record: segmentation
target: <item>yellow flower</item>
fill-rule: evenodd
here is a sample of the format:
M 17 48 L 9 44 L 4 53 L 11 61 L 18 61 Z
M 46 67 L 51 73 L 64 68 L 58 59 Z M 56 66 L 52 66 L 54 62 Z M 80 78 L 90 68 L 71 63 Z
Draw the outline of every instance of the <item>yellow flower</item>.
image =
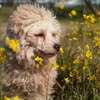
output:
M 66 69 L 66 65 L 64 65 L 61 67 L 61 71 L 62 69 L 63 71 Z
M 93 43 L 94 41 L 95 45 L 95 46 L 100 48 L 100 37 L 94 37 Z
M 70 82 L 68 78 L 66 78 L 64 79 L 66 83 L 69 83 Z
M 75 64 L 80 64 L 81 61 L 76 59 L 72 62 Z
M 81 50 L 81 48 L 82 47 L 78 46 L 78 50 Z
M 89 45 L 85 45 L 85 48 L 88 49 L 90 48 Z
M 60 47 L 60 51 L 63 55 L 64 52 L 62 47 Z
M 73 75 L 71 71 L 69 75 L 71 77 L 73 77 Z
M 72 14 L 70 13 L 67 15 L 71 18 L 72 18 Z
M 18 40 L 11 39 L 8 37 L 6 37 L 5 41 L 6 45 L 8 45 L 10 49 L 12 49 L 13 52 L 18 52 L 18 47 L 19 43 Z
M 17 96 L 16 96 L 13 98 L 12 99 L 7 97 L 8 96 L 4 96 L 4 100 L 25 100 L 23 99 L 22 99 Z
M 79 40 L 75 37 L 73 37 L 72 40 L 76 41 Z
M 83 68 L 83 70 L 86 70 L 87 66 L 84 65 Z
M 11 100 L 11 99 L 5 96 L 4 95 L 4 100 Z
M 84 63 L 83 70 L 86 70 L 88 66 L 88 60 L 86 58 L 83 63 Z
M 59 68 L 59 65 L 54 61 L 53 60 L 52 65 L 53 67 L 58 68 Z
M 98 51 L 97 54 L 100 55 L 100 51 Z
M 94 23 L 96 20 L 93 14 L 89 15 L 84 14 L 83 17 L 84 18 L 86 23 Z
M 98 12 L 98 16 L 100 16 L 100 12 Z
M 22 100 L 17 96 L 13 98 L 15 99 L 13 100 Z
M 84 65 L 88 66 L 86 65 L 88 65 L 88 60 L 86 58 L 84 61 Z
M 36 62 L 39 62 L 40 65 L 42 65 L 43 59 L 41 57 L 37 56 L 35 59 Z
M 59 8 L 62 10 L 64 9 L 64 4 L 60 4 Z
M 73 16 L 76 16 L 77 14 L 76 10 L 72 10 L 71 13 Z
M 41 57 L 37 56 L 36 58 L 35 56 L 35 60 L 37 64 L 36 65 L 36 66 L 38 69 L 41 64 L 42 66 L 43 60 Z
M 100 32 L 96 32 L 97 35 L 100 35 Z
M 93 76 L 88 77 L 88 80 L 91 81 L 95 79 L 95 78 L 94 74 Z
M 87 50 L 85 55 L 88 59 L 92 60 L 92 52 L 89 50 Z
M 5 48 L 0 48 L 0 53 L 5 52 Z
M 0 48 L 0 63 L 4 63 L 7 57 L 5 54 L 5 48 Z
M 81 57 L 83 57 L 83 54 L 80 54 Z

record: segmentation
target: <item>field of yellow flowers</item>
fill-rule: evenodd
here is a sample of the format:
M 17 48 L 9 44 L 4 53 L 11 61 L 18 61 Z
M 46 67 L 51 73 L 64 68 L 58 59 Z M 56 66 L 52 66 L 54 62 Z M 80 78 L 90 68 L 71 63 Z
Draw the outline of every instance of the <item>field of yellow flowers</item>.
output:
M 58 70 L 59 74 L 58 79 L 58 86 L 55 86 L 55 88 L 57 92 L 55 98 L 55 100 L 100 100 L 100 26 L 100 20 L 96 18 L 93 14 L 87 15 L 84 14 L 83 17 L 84 22 L 73 22 L 69 23 L 74 25 L 71 29 L 71 31 L 61 36 L 61 42 L 63 49 L 63 53 L 58 55 L 57 63 L 59 66 Z M 74 17 L 76 14 L 75 10 L 73 10 L 69 15 L 69 17 Z
M 86 15 L 85 13 L 83 16 L 83 21 L 79 22 L 70 21 L 69 25 L 70 25 L 74 26 L 70 28 L 70 31 L 61 34 L 61 43 L 60 54 L 59 52 L 57 59 L 57 63 L 53 62 L 53 66 L 57 66 L 56 67 L 58 70 L 58 74 L 57 83 L 54 87 L 55 91 L 54 98 L 54 100 L 100 100 L 100 22 L 99 18 L 96 18 L 95 15 L 91 14 Z M 6 50 L 4 48 L 0 47 L 0 63 L 2 64 L 2 68 L 0 68 L 0 76 L 2 76 L 3 70 L 3 65 L 5 61 L 7 58 L 5 54 Z M 0 100 L 2 99 L 3 100 L 22 100 L 17 96 L 12 99 L 6 96 L 2 97 L 2 83 L 0 81 Z M 75 10 L 71 10 L 69 14 L 68 13 L 69 18 L 74 18 L 72 17 L 77 16 L 77 12 Z M 41 58 L 35 58 L 35 60 L 40 59 L 41 62 Z M 6 39 L 6 44 L 12 43 L 10 42 L 8 43 Z M 63 9 L 64 8 L 62 4 L 61 9 Z M 18 41 L 16 40 L 15 42 L 13 39 L 14 43 Z M 7 39 L 10 41 L 13 41 L 11 40 Z M 17 50 L 15 49 L 14 49 L 15 51 Z M 42 61 L 40 64 L 41 65 Z M 37 68 L 39 67 L 38 65 Z

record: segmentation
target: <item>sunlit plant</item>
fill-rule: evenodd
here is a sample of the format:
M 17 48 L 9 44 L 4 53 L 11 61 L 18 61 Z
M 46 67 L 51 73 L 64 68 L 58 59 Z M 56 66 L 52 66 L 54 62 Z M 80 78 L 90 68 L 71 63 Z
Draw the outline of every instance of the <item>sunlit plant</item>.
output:
M 59 66 L 59 70 L 58 68 L 59 74 L 58 80 L 59 84 L 55 86 L 55 88 L 57 92 L 57 96 L 55 96 L 55 99 L 60 100 L 99 100 L 100 98 L 100 77 L 99 78 L 100 70 L 100 38 L 99 40 L 100 34 L 99 35 L 100 29 L 97 29 L 96 27 L 99 23 L 95 21 L 98 20 L 94 15 L 83 15 L 83 18 L 84 22 L 81 22 L 77 24 L 73 22 L 74 26 L 69 33 L 63 34 L 65 36 L 61 36 L 61 42 L 64 49 L 63 52 L 64 50 L 63 54 L 59 54 L 58 56 L 57 63 Z M 71 16 L 72 18 L 72 15 Z

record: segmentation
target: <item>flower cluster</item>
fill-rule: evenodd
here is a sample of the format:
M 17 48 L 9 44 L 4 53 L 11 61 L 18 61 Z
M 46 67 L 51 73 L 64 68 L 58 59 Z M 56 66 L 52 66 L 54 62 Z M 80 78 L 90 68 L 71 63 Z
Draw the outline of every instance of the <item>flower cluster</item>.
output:
M 62 11 L 64 8 L 64 4 L 60 4 L 59 7 Z
M 18 40 L 11 39 L 8 37 L 6 37 L 5 41 L 6 45 L 8 45 L 10 49 L 12 49 L 13 52 L 18 52 L 18 47 L 19 43 Z
M 71 10 L 70 14 L 69 12 L 69 17 L 72 18 L 72 17 L 77 15 L 77 14 L 76 10 Z
M 96 20 L 94 15 L 93 14 L 89 15 L 84 14 L 83 16 L 85 21 L 85 23 L 94 23 Z
M 37 56 L 36 58 L 35 56 L 36 68 L 38 68 L 42 65 L 43 61 L 43 59 L 41 57 Z
M 64 49 L 64 52 L 60 55 L 58 55 L 57 62 L 57 63 L 59 66 L 58 70 L 59 74 L 58 76 L 58 80 L 61 86 L 57 88 L 59 93 L 57 97 L 61 99 L 63 98 L 64 99 L 69 100 L 70 98 L 74 100 L 76 99 L 81 100 L 81 98 L 84 98 L 88 100 L 88 98 L 92 100 L 94 98 L 98 100 L 99 100 L 99 96 L 100 78 L 100 58 L 99 60 L 100 56 L 100 33 L 99 22 L 97 25 L 96 17 L 93 15 L 83 15 L 84 17 L 84 22 L 78 23 L 73 23 L 71 21 L 70 25 L 72 25 L 71 30 L 66 33 L 61 39 L 61 43 Z M 73 11 L 69 14 L 71 18 L 72 13 L 75 15 L 77 14 Z
M 70 82 L 68 78 L 66 78 L 64 79 L 66 83 L 69 83 Z
M 4 100 L 25 100 L 23 99 L 22 99 L 17 96 L 16 96 L 13 98 L 12 99 L 6 96 L 4 96 Z
M 5 54 L 5 48 L 0 48 L 0 63 L 4 63 L 7 57 Z
M 86 57 L 91 60 L 92 60 L 92 52 L 89 50 L 87 50 L 86 53 Z
M 58 68 L 59 68 L 59 65 L 54 61 L 53 60 L 52 65 L 53 67 Z
M 100 48 L 100 37 L 94 37 L 93 43 L 94 41 L 95 45 L 95 46 Z

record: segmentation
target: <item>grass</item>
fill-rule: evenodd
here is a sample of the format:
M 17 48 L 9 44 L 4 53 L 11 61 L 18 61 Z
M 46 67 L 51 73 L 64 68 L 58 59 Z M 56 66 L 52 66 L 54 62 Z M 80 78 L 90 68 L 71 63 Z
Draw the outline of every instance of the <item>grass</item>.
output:
M 0 8 L 0 22 L 3 23 L 8 21 L 8 19 L 12 12 L 14 8 L 12 7 L 2 7 L 4 8 Z
M 91 17 L 85 18 L 81 17 L 81 18 L 76 15 L 76 16 L 71 16 L 73 17 L 68 19 L 60 20 L 61 23 L 65 23 L 63 24 L 67 26 L 73 26 L 71 27 L 70 27 L 70 31 L 68 30 L 61 34 L 61 45 L 63 49 L 63 52 L 58 54 L 57 61 L 58 66 L 59 64 L 58 73 L 57 83 L 54 87 L 55 91 L 54 100 L 100 100 L 100 27 L 99 29 L 100 24 L 100 20 L 95 17 L 96 16 L 88 15 Z M 7 21 L 9 16 L 12 13 L 3 9 L 1 10 L 2 17 L 1 15 L 0 18 L 1 22 L 5 22 Z M 2 36 L 5 31 L 4 30 L 0 30 L 0 33 Z M 74 20 L 75 18 L 76 17 L 81 19 L 81 21 Z M 12 12 L 12 9 L 11 8 L 7 8 L 10 9 Z M 94 18 L 94 22 L 93 20 Z M 69 24 L 66 24 L 67 23 Z
M 56 100 L 100 100 L 100 76 L 99 78 L 100 72 L 100 35 L 100 31 L 99 27 L 98 27 L 100 23 L 96 23 L 92 24 L 91 23 L 87 24 L 83 23 L 73 23 L 74 25 L 74 27 L 72 27 L 72 31 L 61 36 L 61 43 L 65 53 L 58 55 L 57 64 L 60 66 L 58 70 L 59 74 L 58 79 L 58 81 L 60 85 L 56 86 L 56 89 L 57 93 L 55 99 Z

